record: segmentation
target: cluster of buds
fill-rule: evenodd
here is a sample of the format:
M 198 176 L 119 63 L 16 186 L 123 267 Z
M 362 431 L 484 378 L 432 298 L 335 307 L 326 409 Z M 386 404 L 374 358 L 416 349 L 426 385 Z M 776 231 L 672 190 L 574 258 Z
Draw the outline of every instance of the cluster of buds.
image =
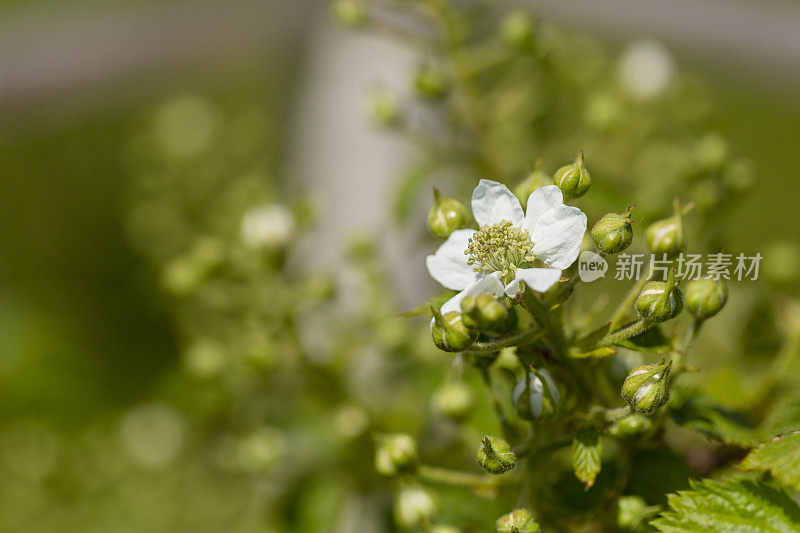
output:
M 466 350 L 476 341 L 480 333 L 496 334 L 505 334 L 514 331 L 517 327 L 517 315 L 515 309 L 507 307 L 488 293 L 470 295 L 464 298 L 461 303 L 461 312 L 452 311 L 442 315 L 439 310 L 432 308 L 434 320 L 432 328 L 432 337 L 435 345 L 444 351 L 457 352 Z
M 539 370 L 531 368 L 517 383 L 513 391 L 513 403 L 519 416 L 527 420 L 534 420 L 548 417 L 554 413 L 560 404 L 561 396 L 554 380 L 546 369 Z
M 644 365 L 634 368 L 625 379 L 622 386 L 622 396 L 634 411 L 647 414 L 653 413 L 667 402 L 669 398 L 669 378 L 672 362 L 665 363 L 664 360 L 656 364 Z
M 498 437 L 490 436 L 484 436 L 476 455 L 478 463 L 487 471 L 493 474 L 501 474 L 514 468 L 517 464 L 517 458 L 508 442 Z
M 618 253 L 629 247 L 632 242 L 633 238 L 632 220 L 630 216 L 634 207 L 630 206 L 623 214 L 611 213 L 604 215 L 594 226 L 591 231 L 592 238 L 598 250 L 604 254 L 609 255 Z
M 636 309 L 643 320 L 654 323 L 666 321 L 676 317 L 683 309 L 683 297 L 675 278 L 675 271 L 673 267 L 669 273 L 667 281 L 652 281 L 645 284 L 636 301 Z
M 580 151 L 574 163 L 562 167 L 557 170 L 554 176 L 554 182 L 561 190 L 565 200 L 567 200 L 581 197 L 587 192 L 592 182 L 590 174 L 584 165 L 584 156 L 583 151 Z

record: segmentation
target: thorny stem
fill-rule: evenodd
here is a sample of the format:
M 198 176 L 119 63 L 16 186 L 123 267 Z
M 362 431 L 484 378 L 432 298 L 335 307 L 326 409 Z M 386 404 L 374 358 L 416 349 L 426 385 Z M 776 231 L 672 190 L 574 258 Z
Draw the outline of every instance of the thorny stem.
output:
M 637 335 L 643 332 L 652 326 L 654 322 L 642 319 L 622 329 L 609 334 L 604 337 L 599 344 L 602 345 L 609 344 L 613 344 Z
M 483 342 L 476 342 L 466 351 L 469 353 L 475 353 L 494 352 L 506 347 L 521 345 L 532 342 L 542 337 L 545 332 L 539 327 L 526 330 L 511 336 L 497 339 L 493 341 Z

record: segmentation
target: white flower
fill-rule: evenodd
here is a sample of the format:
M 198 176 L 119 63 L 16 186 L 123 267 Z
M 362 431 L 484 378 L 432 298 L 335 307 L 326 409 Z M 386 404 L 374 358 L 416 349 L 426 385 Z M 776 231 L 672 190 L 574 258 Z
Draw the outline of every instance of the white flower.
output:
M 481 180 L 472 197 L 472 208 L 479 230 L 467 229 L 454 231 L 435 253 L 427 257 L 426 264 L 430 275 L 447 288 L 461 291 L 442 306 L 441 312 L 459 311 L 461 300 L 468 295 L 488 293 L 498 298 L 504 294 L 513 297 L 518 293 L 522 280 L 532 289 L 543 293 L 561 277 L 561 272 L 575 261 L 578 256 L 587 224 L 586 215 L 577 208 L 564 205 L 561 190 L 555 185 L 544 186 L 531 193 L 527 203 L 527 213 L 524 213 L 519 201 L 507 187 L 494 181 Z

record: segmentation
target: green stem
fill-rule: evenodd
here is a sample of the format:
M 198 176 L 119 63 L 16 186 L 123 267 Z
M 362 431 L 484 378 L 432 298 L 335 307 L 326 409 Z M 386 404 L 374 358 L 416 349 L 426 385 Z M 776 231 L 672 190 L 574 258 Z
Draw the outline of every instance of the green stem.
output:
M 487 397 L 489 398 L 490 403 L 498 421 L 502 434 L 506 440 L 512 440 L 513 429 L 506 416 L 501 402 L 496 393 L 491 381 L 488 366 L 481 369 L 481 375 Z
M 609 334 L 604 337 L 598 344 L 600 345 L 613 344 L 637 335 L 645 331 L 654 324 L 650 321 L 642 319 L 636 322 L 627 327 Z
M 532 328 L 511 336 L 498 339 L 493 341 L 483 342 L 476 342 L 466 351 L 469 353 L 494 352 L 506 347 L 515 346 L 530 343 L 542 337 L 545 333 L 539 328 Z
M 450 485 L 470 487 L 492 487 L 497 485 L 501 478 L 498 476 L 474 474 L 467 472 L 457 471 L 426 465 L 419 465 L 417 469 L 417 473 L 421 479 L 434 483 L 438 483 Z
M 627 312 L 633 305 L 636 299 L 646 284 L 652 276 L 652 268 L 648 275 L 637 281 L 637 282 L 630 290 L 623 301 L 622 301 L 612 318 L 609 330 L 612 331 L 623 323 Z
M 526 287 L 522 297 L 522 304 L 544 331 L 544 337 L 558 357 L 562 358 L 566 353 L 566 339 L 562 327 L 553 317 L 545 303 L 528 287 Z

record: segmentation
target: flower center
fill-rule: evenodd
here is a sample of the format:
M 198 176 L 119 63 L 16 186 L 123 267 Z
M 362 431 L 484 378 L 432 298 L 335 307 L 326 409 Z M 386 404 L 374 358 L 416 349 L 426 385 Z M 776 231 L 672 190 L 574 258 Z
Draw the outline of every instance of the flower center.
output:
M 532 243 L 528 231 L 522 228 L 514 227 L 511 221 L 503 220 L 496 224 L 482 226 L 469 240 L 465 253 L 468 257 L 467 263 L 476 272 L 488 271 L 501 273 L 501 280 L 507 284 L 513 281 L 517 268 L 533 261 L 536 257 L 531 253 Z

